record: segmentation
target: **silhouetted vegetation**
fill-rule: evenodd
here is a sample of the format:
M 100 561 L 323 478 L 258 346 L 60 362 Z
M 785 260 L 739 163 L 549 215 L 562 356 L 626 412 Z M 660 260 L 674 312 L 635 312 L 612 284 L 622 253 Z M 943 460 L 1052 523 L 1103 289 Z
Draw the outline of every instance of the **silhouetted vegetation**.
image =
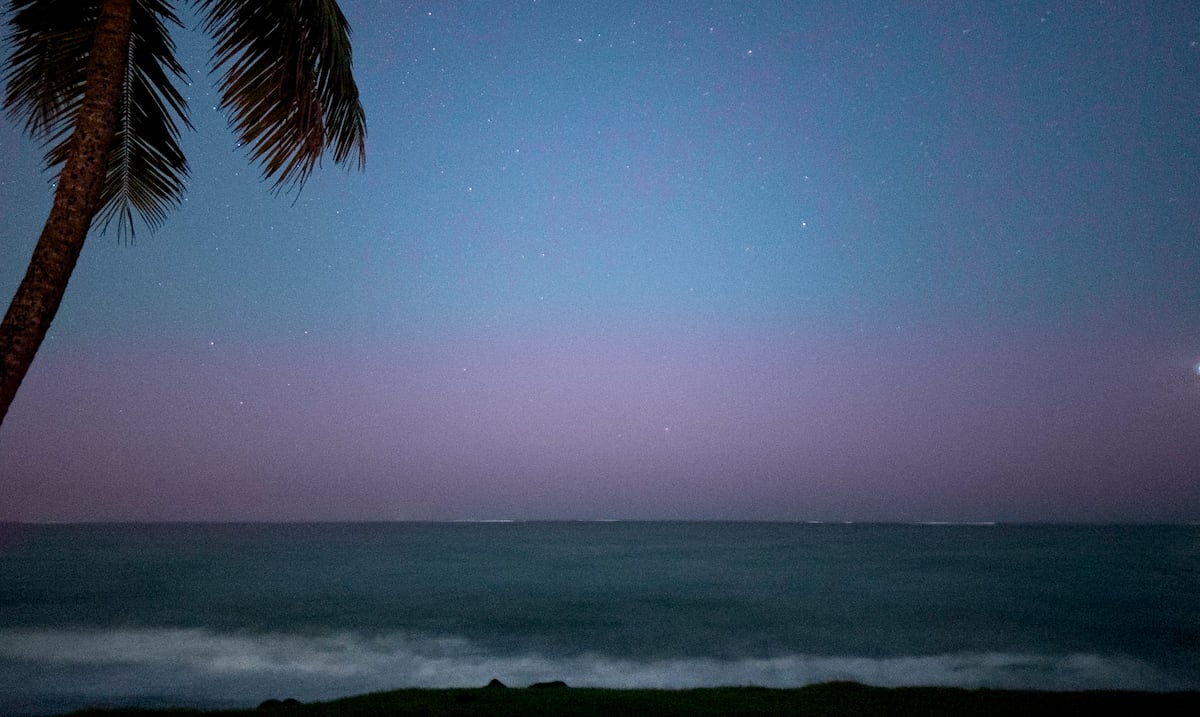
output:
M 1122 691 L 1046 692 L 919 687 L 881 688 L 850 682 L 835 682 L 794 689 L 735 687 L 680 690 L 564 688 L 556 689 L 408 689 L 370 694 L 321 703 L 272 704 L 272 714 L 286 713 L 290 717 L 356 717 L 453 716 L 488 715 L 496 717 L 550 715 L 593 717 L 617 715 L 700 717 L 770 715 L 843 716 L 880 715 L 968 715 L 979 716 L 1004 715 L 1121 714 L 1200 715 L 1200 692 L 1156 693 Z M 253 710 L 214 712 L 175 710 L 108 710 L 75 713 L 82 717 L 190 717 L 198 715 L 262 717 Z

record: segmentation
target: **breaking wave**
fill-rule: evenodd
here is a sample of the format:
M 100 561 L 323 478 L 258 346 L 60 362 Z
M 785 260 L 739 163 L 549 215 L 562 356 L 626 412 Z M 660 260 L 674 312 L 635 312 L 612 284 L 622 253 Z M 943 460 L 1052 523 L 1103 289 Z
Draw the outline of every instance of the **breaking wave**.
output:
M 249 706 L 269 697 L 289 696 L 308 701 L 404 687 L 475 687 L 497 678 L 512 686 L 559 678 L 574 686 L 637 688 L 681 688 L 734 685 L 793 687 L 835 680 L 851 680 L 878 686 L 916 685 L 1056 690 L 1109 689 L 1164 690 L 1197 688 L 1144 661 L 1122 655 L 970 653 L 873 657 L 799 654 L 721 659 L 683 656 L 645 661 L 590 653 L 554 658 L 533 652 L 499 654 L 462 638 L 403 635 L 367 636 L 351 633 L 319 635 L 219 633 L 203 629 L 137 629 L 89 630 L 0 630 L 0 701 L 0 714 L 27 714 L 57 712 L 89 706 Z

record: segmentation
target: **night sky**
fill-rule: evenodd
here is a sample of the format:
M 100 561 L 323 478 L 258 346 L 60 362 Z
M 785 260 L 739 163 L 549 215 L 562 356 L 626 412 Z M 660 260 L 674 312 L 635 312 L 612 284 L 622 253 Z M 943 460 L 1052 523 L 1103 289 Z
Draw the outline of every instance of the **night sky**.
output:
M 184 137 L 192 172 L 186 201 L 157 233 L 142 229 L 129 247 L 113 232 L 91 236 L 54 325 L 0 432 L 0 520 L 144 520 L 643 519 L 1200 521 L 1200 5 L 1193 2 L 764 3 L 420 2 L 342 0 L 354 32 L 355 68 L 369 122 L 367 171 L 351 174 L 327 161 L 299 194 L 274 196 L 225 127 L 207 69 L 208 39 L 191 25 L 177 34 L 196 131 Z M 40 169 L 41 149 L 8 117 L 0 123 L 0 293 L 5 304 L 19 282 L 50 204 L 52 175 Z

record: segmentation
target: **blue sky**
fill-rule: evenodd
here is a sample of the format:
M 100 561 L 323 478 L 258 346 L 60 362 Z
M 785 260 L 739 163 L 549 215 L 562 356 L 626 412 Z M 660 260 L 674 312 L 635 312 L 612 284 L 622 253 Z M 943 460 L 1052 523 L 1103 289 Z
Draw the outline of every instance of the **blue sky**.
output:
M 0 519 L 221 519 L 700 518 L 906 520 L 1196 520 L 1200 512 L 1200 242 L 1200 12 L 1188 2 L 1122 8 L 1090 3 L 810 4 L 345 2 L 369 130 L 367 171 L 349 174 L 327 162 L 298 195 L 273 196 L 225 129 L 206 68 L 208 44 L 192 23 L 178 34 L 195 131 L 184 139 L 192 170 L 186 201 L 161 230 L 124 247 L 113 233 L 91 237 L 54 326 L 0 433 L 0 472 L 8 487 Z M 51 176 L 39 168 L 41 150 L 7 120 L 0 124 L 0 291 L 14 291 L 49 205 Z

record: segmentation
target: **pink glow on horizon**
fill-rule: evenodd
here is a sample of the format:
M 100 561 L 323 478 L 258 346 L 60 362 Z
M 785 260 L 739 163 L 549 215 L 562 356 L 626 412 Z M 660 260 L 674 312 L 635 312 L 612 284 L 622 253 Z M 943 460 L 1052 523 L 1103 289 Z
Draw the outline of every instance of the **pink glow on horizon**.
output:
M 1137 352 L 1055 345 L 1036 338 L 978 334 L 895 340 L 810 341 L 746 335 L 742 339 L 581 336 L 566 340 L 466 341 L 428 349 L 328 345 L 305 353 L 243 346 L 208 352 L 178 345 L 113 362 L 97 354 L 48 357 L 43 374 L 72 378 L 51 386 L 32 377 L 23 406 L 58 407 L 52 432 L 22 436 L 18 420 L 0 441 L 37 446 L 2 466 L 18 489 L 3 519 L 444 519 L 478 517 L 767 517 L 787 519 L 1100 519 L 1121 508 L 1150 513 L 1170 509 L 1170 500 L 1194 500 L 1187 483 L 1168 480 L 1196 459 L 1182 435 L 1200 427 L 1175 392 L 1153 375 L 1137 374 Z M 1141 434 L 1150 431 L 1175 452 L 1147 452 Z M 1153 500 L 1137 486 L 1162 483 Z

